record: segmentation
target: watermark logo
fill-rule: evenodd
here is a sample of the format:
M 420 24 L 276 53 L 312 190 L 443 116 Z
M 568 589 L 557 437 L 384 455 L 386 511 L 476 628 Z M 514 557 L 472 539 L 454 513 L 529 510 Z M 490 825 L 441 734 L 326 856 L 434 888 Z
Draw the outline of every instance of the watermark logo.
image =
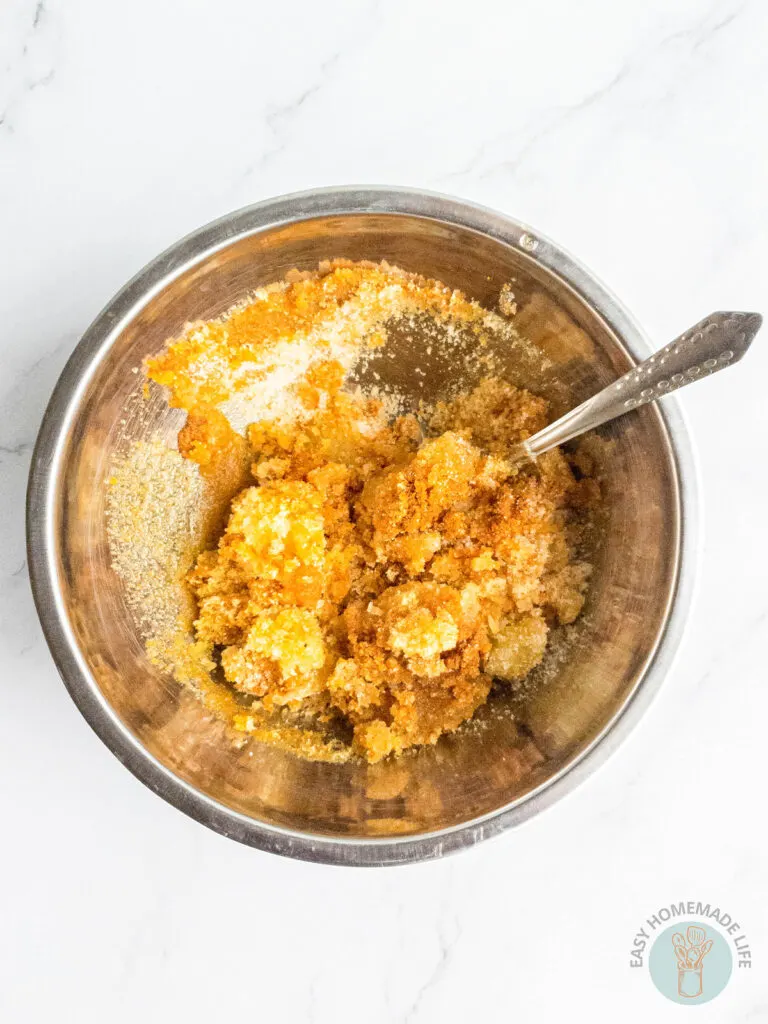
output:
M 731 977 L 733 960 L 729 944 L 719 932 L 698 922 L 682 922 L 680 926 L 675 925 L 662 931 L 655 940 L 649 954 L 649 969 L 651 977 L 658 990 L 669 999 L 682 1003 L 704 1003 L 718 995 L 725 987 Z
M 696 1005 L 711 1001 L 724 990 L 732 976 L 734 966 L 751 969 L 752 952 L 746 935 L 738 922 L 729 914 L 718 907 L 691 901 L 687 901 L 661 908 L 644 922 L 633 940 L 630 961 L 630 967 L 641 968 L 647 965 L 651 979 L 658 991 L 673 1002 L 684 1005 Z

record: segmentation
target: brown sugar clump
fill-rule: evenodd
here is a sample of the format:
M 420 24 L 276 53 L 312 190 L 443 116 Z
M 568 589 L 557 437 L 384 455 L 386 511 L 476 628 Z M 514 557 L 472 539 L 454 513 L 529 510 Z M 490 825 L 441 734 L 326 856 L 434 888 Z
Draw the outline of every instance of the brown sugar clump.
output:
M 598 497 L 597 484 L 558 452 L 547 453 L 535 466 L 513 471 L 505 458 L 516 443 L 547 424 L 547 402 L 497 378 L 488 378 L 467 394 L 438 405 L 425 425 L 409 415 L 391 417 L 380 399 L 345 391 L 346 351 L 374 334 L 376 346 L 386 340 L 385 318 L 402 309 L 473 319 L 480 309 L 443 286 L 383 266 L 331 264 L 319 275 L 307 275 L 267 290 L 220 321 L 195 327 L 148 366 L 151 378 L 170 387 L 173 401 L 189 413 L 179 450 L 214 479 L 218 458 L 249 467 L 251 478 L 234 498 L 216 548 L 201 553 L 187 579 L 197 604 L 194 634 L 231 689 L 251 710 L 236 716 L 238 727 L 264 736 L 264 717 L 279 710 L 304 714 L 351 737 L 351 749 L 371 762 L 419 744 L 430 744 L 468 720 L 486 699 L 494 678 L 513 682 L 526 676 L 543 658 L 552 625 L 574 621 L 583 603 L 590 567 L 575 554 L 573 524 Z M 282 343 L 294 344 L 301 370 L 283 388 L 292 398 L 251 421 L 244 438 L 222 423 L 220 408 L 249 376 L 259 383 Z
M 573 620 L 581 606 L 589 569 L 572 561 L 563 524 L 576 481 L 564 458 L 556 453 L 543 459 L 539 470 L 513 476 L 504 462 L 473 444 L 469 430 L 449 430 L 416 446 L 407 423 L 397 422 L 362 431 L 357 428 L 372 412 L 364 399 L 335 396 L 333 424 L 318 418 L 290 429 L 257 425 L 250 431 L 256 486 L 247 487 L 233 502 L 230 517 L 216 551 L 203 553 L 188 580 L 198 600 L 197 636 L 219 649 L 224 678 L 237 690 L 261 699 L 265 707 L 295 706 L 312 696 L 316 712 L 341 717 L 352 729 L 354 748 L 371 761 L 416 744 L 431 743 L 469 718 L 488 695 L 493 677 L 512 680 L 524 677 L 544 656 L 550 623 Z M 483 430 L 499 451 L 502 438 L 516 433 L 505 407 L 502 423 L 483 418 Z M 478 393 L 440 411 L 442 420 L 463 427 L 465 410 L 479 401 Z M 513 406 L 526 422 L 541 409 L 541 401 L 515 392 Z M 498 396 L 486 383 L 478 391 Z

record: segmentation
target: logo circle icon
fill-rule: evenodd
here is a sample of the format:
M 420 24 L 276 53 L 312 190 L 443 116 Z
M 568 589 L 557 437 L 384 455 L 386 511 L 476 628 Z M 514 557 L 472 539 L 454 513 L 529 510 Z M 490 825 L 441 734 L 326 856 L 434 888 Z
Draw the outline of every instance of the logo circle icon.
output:
M 732 972 L 733 958 L 729 943 L 721 933 L 711 925 L 696 921 L 681 921 L 663 931 L 655 940 L 649 955 L 649 970 L 656 988 L 669 999 L 679 1004 L 696 1005 L 706 1003 L 722 992 L 729 980 Z

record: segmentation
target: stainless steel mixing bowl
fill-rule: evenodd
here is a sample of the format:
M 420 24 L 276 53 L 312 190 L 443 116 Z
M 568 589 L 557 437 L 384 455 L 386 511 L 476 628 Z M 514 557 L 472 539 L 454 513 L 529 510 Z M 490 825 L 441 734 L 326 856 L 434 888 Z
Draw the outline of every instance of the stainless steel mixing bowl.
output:
M 133 773 L 167 801 L 225 835 L 259 848 L 310 860 L 356 865 L 378 865 L 437 857 L 528 819 L 561 797 L 605 759 L 641 717 L 668 670 L 689 602 L 694 540 L 694 476 L 688 442 L 673 399 L 623 418 L 602 431 L 614 443 L 606 467 L 610 516 L 579 638 L 512 717 L 501 694 L 473 725 L 412 756 L 376 765 L 309 763 L 265 744 L 233 745 L 224 728 L 184 689 L 149 663 L 110 560 L 105 529 L 105 478 L 116 453 L 130 440 L 158 434 L 171 439 L 180 417 L 158 401 L 143 416 L 125 415 L 137 379 L 133 369 L 190 321 L 215 317 L 254 288 L 332 256 L 383 260 L 441 279 L 490 307 L 504 282 L 511 282 L 519 308 L 516 323 L 551 359 L 551 376 L 540 384 L 557 406 L 582 400 L 650 352 L 644 336 L 628 313 L 587 270 L 540 234 L 490 210 L 443 196 L 410 190 L 351 187 L 315 191 L 278 198 L 231 214 L 180 241 L 150 264 L 115 297 L 85 333 L 56 386 L 43 422 L 33 460 L 28 495 L 28 558 L 38 611 L 56 664 L 74 700 L 97 734 Z M 413 389 L 413 365 L 425 366 L 433 395 L 450 383 L 453 371 L 444 353 L 432 359 L 403 345 L 388 365 L 392 382 Z

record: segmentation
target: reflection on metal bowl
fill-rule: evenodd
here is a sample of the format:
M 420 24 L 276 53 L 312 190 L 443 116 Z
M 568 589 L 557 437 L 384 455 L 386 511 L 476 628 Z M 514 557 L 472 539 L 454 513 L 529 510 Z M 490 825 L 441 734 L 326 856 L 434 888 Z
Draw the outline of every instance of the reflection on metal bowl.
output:
M 312 269 L 326 257 L 383 260 L 443 281 L 490 308 L 505 283 L 513 282 L 519 330 L 548 355 L 551 375 L 538 383 L 556 404 L 576 404 L 649 353 L 643 335 L 624 309 L 584 268 L 535 231 L 491 211 L 450 198 L 408 190 L 350 187 L 309 192 L 272 200 L 229 215 L 186 238 L 155 260 L 117 295 L 86 333 L 63 373 L 46 412 L 33 461 L 28 498 L 28 539 L 31 574 L 40 617 L 56 663 L 73 698 L 98 735 L 139 778 L 175 806 L 223 834 L 260 848 L 310 860 L 356 865 L 400 863 L 439 856 L 526 820 L 556 800 L 599 764 L 640 718 L 669 668 L 690 598 L 695 541 L 694 473 L 687 439 L 672 400 L 625 417 L 600 431 L 613 442 L 606 469 L 608 519 L 585 616 L 567 656 L 550 662 L 513 715 L 504 712 L 513 695 L 501 691 L 475 722 L 429 748 L 381 764 L 307 762 L 275 747 L 252 743 L 239 748 L 192 694 L 150 664 L 110 559 L 105 524 L 105 475 L 125 442 L 152 436 L 174 437 L 180 415 L 154 400 L 141 417 L 124 415 L 137 378 L 131 370 L 190 321 L 215 317 L 256 287 L 281 278 L 290 268 Z M 417 360 L 435 396 L 451 378 L 451 366 L 403 346 L 388 363 L 390 383 L 408 392 Z

